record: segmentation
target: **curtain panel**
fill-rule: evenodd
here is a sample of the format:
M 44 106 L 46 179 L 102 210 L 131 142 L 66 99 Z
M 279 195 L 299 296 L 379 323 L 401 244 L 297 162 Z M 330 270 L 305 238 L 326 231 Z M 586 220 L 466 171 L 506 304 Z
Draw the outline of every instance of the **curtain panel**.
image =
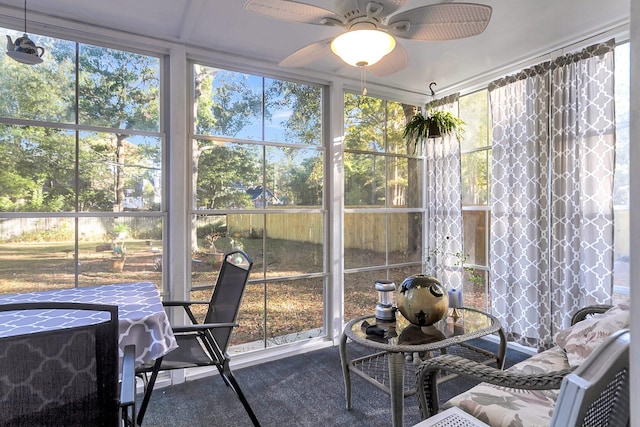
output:
M 549 64 L 546 63 L 499 81 L 489 87 L 489 92 L 493 122 L 490 259 L 490 282 L 492 309 L 500 320 L 510 339 L 529 337 L 543 337 L 549 335 L 548 322 L 540 322 L 539 315 L 543 311 L 549 312 L 549 276 L 548 241 L 549 207 L 548 194 L 549 172 L 548 168 L 549 152 L 549 97 L 550 93 Z
M 590 47 L 576 54 L 567 55 L 492 83 L 489 88 L 493 121 L 491 271 L 493 310 L 502 323 L 510 339 L 541 349 L 551 347 L 556 332 L 568 326 L 572 313 L 585 305 L 610 302 L 613 285 L 613 181 L 615 154 L 613 41 Z
M 462 289 L 462 283 L 463 271 L 456 253 L 463 254 L 463 238 L 460 143 L 454 135 L 448 135 L 438 138 L 431 138 L 427 140 L 424 147 L 427 165 L 427 217 L 426 221 L 427 241 L 427 269 L 440 280 L 447 289 Z M 430 110 L 439 110 L 448 111 L 457 116 L 459 93 L 434 101 L 426 106 Z

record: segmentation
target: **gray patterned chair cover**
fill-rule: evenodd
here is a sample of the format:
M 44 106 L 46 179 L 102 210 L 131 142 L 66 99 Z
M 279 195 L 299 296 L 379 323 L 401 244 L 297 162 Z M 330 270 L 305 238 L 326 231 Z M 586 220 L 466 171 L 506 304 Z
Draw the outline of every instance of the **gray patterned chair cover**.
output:
M 85 310 L 104 312 L 104 320 L 80 326 L 57 329 L 48 329 L 24 335 L 0 336 L 0 426 L 120 426 L 124 415 L 127 422 L 135 418 L 135 393 L 124 396 L 131 406 L 129 413 L 121 411 L 119 399 L 122 392 L 119 387 L 118 336 L 118 318 L 116 306 L 70 303 L 34 303 L 0 305 L 0 312 L 16 312 L 28 319 L 27 310 Z M 125 349 L 128 355 L 126 364 L 130 372 L 130 381 L 122 382 L 130 387 L 134 378 L 132 349 Z

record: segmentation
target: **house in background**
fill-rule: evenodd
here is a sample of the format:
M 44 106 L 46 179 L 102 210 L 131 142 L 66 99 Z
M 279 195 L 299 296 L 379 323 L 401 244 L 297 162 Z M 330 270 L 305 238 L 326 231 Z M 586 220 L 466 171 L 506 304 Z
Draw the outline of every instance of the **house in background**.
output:
M 280 200 L 276 196 L 268 187 L 263 191 L 263 186 L 257 186 L 255 187 L 246 189 L 247 193 L 250 197 L 254 208 L 264 208 L 268 206 L 273 206 L 282 204 Z

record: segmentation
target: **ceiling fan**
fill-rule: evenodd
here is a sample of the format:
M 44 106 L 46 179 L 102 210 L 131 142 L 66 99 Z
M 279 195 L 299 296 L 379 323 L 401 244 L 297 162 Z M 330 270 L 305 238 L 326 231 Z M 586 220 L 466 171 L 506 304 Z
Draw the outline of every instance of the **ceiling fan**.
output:
M 408 51 L 395 38 L 426 41 L 442 41 L 469 37 L 482 33 L 488 24 L 492 10 L 490 6 L 473 3 L 454 3 L 450 1 L 399 11 L 408 0 L 336 0 L 333 11 L 316 6 L 291 0 L 248 0 L 244 5 L 245 10 L 281 20 L 319 25 L 340 27 L 347 30 L 337 36 L 315 42 L 296 51 L 280 62 L 281 67 L 301 67 L 320 59 L 333 52 L 350 65 L 364 68 L 379 76 L 386 76 L 401 70 L 408 65 Z

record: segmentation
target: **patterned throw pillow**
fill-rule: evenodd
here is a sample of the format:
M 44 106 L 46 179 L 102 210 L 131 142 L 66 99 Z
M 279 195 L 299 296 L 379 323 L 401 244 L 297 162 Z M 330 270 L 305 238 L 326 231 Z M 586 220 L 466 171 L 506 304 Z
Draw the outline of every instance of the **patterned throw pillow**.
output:
M 624 303 L 613 307 L 604 313 L 595 315 L 579 322 L 569 328 L 559 332 L 555 338 L 556 344 L 566 352 L 568 362 L 571 367 L 576 367 L 583 363 L 586 358 L 615 331 L 629 327 L 630 319 L 629 304 Z

